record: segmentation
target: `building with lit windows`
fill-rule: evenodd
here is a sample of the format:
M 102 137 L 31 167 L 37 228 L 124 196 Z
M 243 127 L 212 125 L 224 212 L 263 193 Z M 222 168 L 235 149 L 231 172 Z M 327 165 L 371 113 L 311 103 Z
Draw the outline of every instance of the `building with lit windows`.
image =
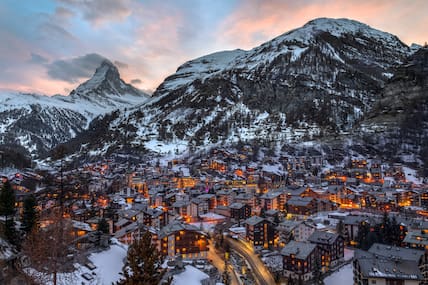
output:
M 191 259 L 206 258 L 208 251 L 208 240 L 206 234 L 201 231 L 195 226 L 177 221 L 175 221 L 163 227 L 159 232 L 158 239 L 160 253 L 165 256 L 174 257 L 180 255 L 186 259 Z
M 322 248 L 325 253 L 324 258 L 321 264 L 324 267 L 328 268 L 336 266 L 339 262 L 343 260 L 344 256 L 344 241 L 343 237 L 335 233 L 326 232 L 317 230 L 310 236 L 308 240 L 309 242 L 317 245 Z
M 289 279 L 300 280 L 304 282 L 312 279 L 314 275 L 314 272 L 319 263 L 320 253 L 319 247 L 315 244 L 304 242 L 290 241 L 281 251 L 283 258 L 283 276 Z M 318 270 L 321 270 L 320 266 Z
M 257 216 L 253 216 L 244 221 L 246 232 L 246 239 L 253 247 L 258 248 L 269 248 L 276 245 L 274 244 L 275 238 L 275 231 L 274 227 L 270 221 L 264 218 Z
M 426 259 L 424 251 L 413 249 L 398 247 L 375 243 L 370 248 L 368 251 L 356 250 L 354 254 L 353 268 L 354 274 L 354 285 L 374 284 L 397 285 L 410 285 L 427 284 Z

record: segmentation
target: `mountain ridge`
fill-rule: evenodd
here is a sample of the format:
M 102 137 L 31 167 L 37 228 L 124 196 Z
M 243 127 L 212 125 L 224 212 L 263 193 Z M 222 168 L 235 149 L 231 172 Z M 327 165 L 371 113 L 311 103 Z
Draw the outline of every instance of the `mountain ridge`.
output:
M 378 141 L 367 147 L 364 142 L 374 129 L 383 127 L 382 123 L 371 123 L 369 118 L 386 95 L 385 90 L 392 87 L 400 68 L 406 65 L 408 59 L 415 51 L 415 47 L 409 48 L 395 36 L 372 28 L 365 24 L 352 20 L 323 18 L 311 21 L 302 27 L 285 33 L 250 50 L 221 51 L 194 59 L 180 65 L 175 73 L 167 77 L 159 86 L 150 98 L 127 109 L 104 114 L 92 120 L 68 142 L 69 151 L 77 156 L 101 156 L 115 152 L 136 152 L 179 153 L 218 146 L 224 146 L 253 141 L 270 148 L 310 141 L 326 144 L 346 147 L 354 140 L 356 149 L 376 149 L 381 154 L 382 144 Z M 114 80 L 95 80 L 82 86 L 102 86 L 106 90 L 123 90 L 120 81 Z M 84 93 L 87 88 L 77 87 L 73 97 L 87 98 L 88 102 L 104 94 Z M 101 66 L 97 74 L 116 73 L 106 65 L 107 71 Z M 385 126 L 385 131 L 393 137 L 396 131 Z
M 330 136 L 335 136 L 351 131 L 367 114 L 380 97 L 381 91 L 393 74 L 396 65 L 401 64 L 413 51 L 395 36 L 372 28 L 356 21 L 343 19 L 316 19 L 298 29 L 292 30 L 248 51 L 241 50 L 221 51 L 191 60 L 179 66 L 176 72 L 165 79 L 153 93 L 153 97 L 139 108 L 125 114 L 118 114 L 108 124 L 103 120 L 104 133 L 116 134 L 96 141 L 87 142 L 93 153 L 103 154 L 108 149 L 122 148 L 124 140 L 119 131 L 125 125 L 132 126 L 126 140 L 131 145 L 138 145 L 153 151 L 178 151 L 258 139 L 272 143 L 290 143 Z M 296 40 L 296 35 L 309 35 L 301 30 L 310 29 L 311 40 Z M 328 32 L 327 23 L 331 23 L 333 34 Z M 321 28 L 314 28 L 318 22 L 323 24 Z
M 17 144 L 23 146 L 35 157 L 45 153 L 57 145 L 66 142 L 88 127 L 91 121 L 96 117 L 117 109 L 133 107 L 147 100 L 149 96 L 130 85 L 123 82 L 116 67 L 110 61 L 104 61 L 89 80 L 81 84 L 67 96 L 58 95 L 50 96 L 28 93 L 0 92 L 0 143 L 5 144 Z

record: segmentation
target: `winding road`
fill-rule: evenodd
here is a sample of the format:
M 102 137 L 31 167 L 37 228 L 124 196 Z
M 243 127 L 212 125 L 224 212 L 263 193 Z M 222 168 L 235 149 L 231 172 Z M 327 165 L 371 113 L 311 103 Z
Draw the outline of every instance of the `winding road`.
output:
M 229 237 L 225 237 L 225 241 L 230 245 L 231 249 L 235 250 L 240 254 L 247 260 L 251 267 L 251 269 L 256 279 L 257 284 L 262 285 L 272 285 L 276 283 L 272 275 L 257 255 L 254 253 L 252 248 L 250 248 L 244 243 L 238 240 L 233 239 Z
M 224 270 L 224 265 L 225 259 L 223 255 L 219 255 L 217 251 L 215 250 L 214 246 L 210 246 L 209 248 L 208 255 L 208 259 L 211 260 L 213 265 L 219 270 L 220 274 L 222 274 Z M 229 270 L 231 278 L 231 285 L 241 285 L 235 272 L 233 267 L 229 263 Z

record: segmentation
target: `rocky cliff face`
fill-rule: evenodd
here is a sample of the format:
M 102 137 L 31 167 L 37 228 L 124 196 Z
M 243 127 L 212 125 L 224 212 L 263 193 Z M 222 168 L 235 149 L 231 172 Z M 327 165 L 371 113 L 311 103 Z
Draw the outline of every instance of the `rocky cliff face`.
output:
M 407 61 L 396 69 L 395 74 L 387 84 L 380 94 L 380 98 L 373 107 L 371 112 L 356 130 L 356 134 L 365 138 L 363 145 L 370 146 L 375 152 L 387 156 L 394 157 L 399 161 L 410 162 L 420 166 L 421 162 L 427 170 L 428 168 L 428 144 L 426 139 L 428 138 L 428 48 L 422 48 L 409 57 Z

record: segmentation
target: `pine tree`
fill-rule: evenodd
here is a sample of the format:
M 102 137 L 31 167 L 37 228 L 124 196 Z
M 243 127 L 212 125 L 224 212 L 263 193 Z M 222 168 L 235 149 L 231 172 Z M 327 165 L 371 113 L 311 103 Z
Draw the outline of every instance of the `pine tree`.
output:
M 358 234 L 356 238 L 356 240 L 358 243 L 358 247 L 364 249 L 368 249 L 367 244 L 368 246 L 368 240 L 367 242 L 369 231 L 370 233 L 370 227 L 367 222 L 361 222 L 358 227 Z
M 0 216 L 6 216 L 6 217 L 14 215 L 15 211 L 15 195 L 13 190 L 8 180 L 4 180 L 3 186 L 0 192 Z
M 401 246 L 401 242 L 402 242 L 400 235 L 401 235 L 400 225 L 398 223 L 395 216 L 392 217 L 389 235 L 391 236 L 391 244 L 397 246 Z
M 15 195 L 13 190 L 8 180 L 4 180 L 2 188 L 0 192 L 0 216 L 4 216 L 5 218 L 4 235 L 11 244 L 18 245 L 18 240 L 13 216 L 15 213 Z
M 95 233 L 96 243 L 98 246 L 105 247 L 108 245 L 108 235 L 110 231 L 110 229 L 109 225 L 105 219 L 103 218 L 101 219 L 100 219 L 97 226 L 97 230 Z
M 20 240 L 17 232 L 15 226 L 15 221 L 12 219 L 6 219 L 5 224 L 4 235 L 7 241 L 8 241 L 13 245 L 18 246 L 16 247 L 20 248 Z
M 37 214 L 36 207 L 37 205 L 35 197 L 31 195 L 24 200 L 22 217 L 21 218 L 21 230 L 23 230 L 26 234 L 30 233 L 36 224 L 37 218 Z
M 379 231 L 375 231 L 378 233 L 380 241 L 381 242 L 385 244 L 391 244 L 392 240 L 391 233 L 391 222 L 388 213 L 385 211 L 383 215 L 382 221 Z
M 130 246 L 128 250 L 126 262 L 122 270 L 124 278 L 117 283 L 119 285 L 147 285 L 158 284 L 161 280 L 165 272 L 161 267 L 162 259 L 154 244 L 153 246 L 150 232 L 146 231 L 143 235 L 140 240 L 136 241 Z
M 103 217 L 102 219 L 100 219 L 97 226 L 97 230 L 101 232 L 101 233 L 108 234 L 110 229 L 109 228 L 109 224 L 107 222 Z

